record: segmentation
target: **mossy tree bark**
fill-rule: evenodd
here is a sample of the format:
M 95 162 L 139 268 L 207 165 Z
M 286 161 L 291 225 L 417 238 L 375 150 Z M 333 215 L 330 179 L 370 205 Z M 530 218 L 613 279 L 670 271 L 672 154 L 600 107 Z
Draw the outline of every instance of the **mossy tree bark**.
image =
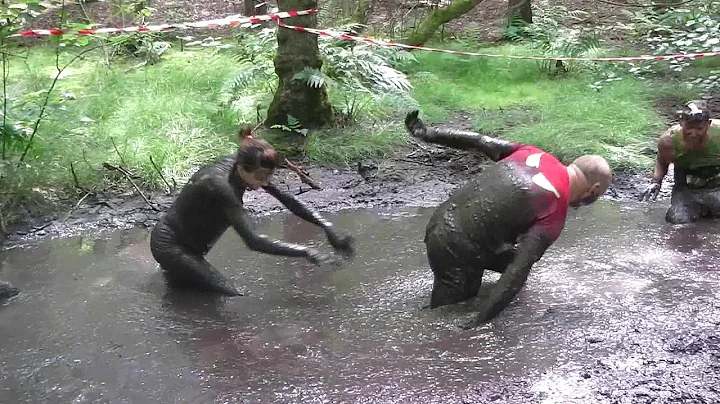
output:
M 353 21 L 357 23 L 365 25 L 368 21 L 369 15 L 374 5 L 375 0 L 358 0 L 357 5 L 354 12 Z
M 304 81 L 292 79 L 295 75 L 306 67 L 321 69 L 322 63 L 319 53 L 317 35 L 303 32 L 298 32 L 279 27 L 277 31 L 278 50 L 274 61 L 275 71 L 279 79 L 279 83 L 273 99 L 268 109 L 265 123 L 267 127 L 278 124 L 287 124 L 288 114 L 298 119 L 303 128 L 312 129 L 327 125 L 332 120 L 332 111 L 329 101 L 326 87 L 315 88 L 307 85 Z M 278 0 L 278 6 L 281 11 L 312 9 L 317 7 L 317 0 Z M 318 24 L 316 15 L 284 19 L 285 24 L 314 28 Z
M 449 6 L 431 11 L 427 16 L 420 24 L 413 33 L 408 36 L 404 41 L 405 44 L 417 46 L 421 46 L 430 40 L 439 27 L 446 23 L 462 16 L 470 11 L 484 0 L 453 0 Z
M 518 14 L 522 17 L 523 21 L 528 24 L 532 24 L 532 15 L 531 0 L 508 0 L 508 24 L 509 24 L 513 15 Z

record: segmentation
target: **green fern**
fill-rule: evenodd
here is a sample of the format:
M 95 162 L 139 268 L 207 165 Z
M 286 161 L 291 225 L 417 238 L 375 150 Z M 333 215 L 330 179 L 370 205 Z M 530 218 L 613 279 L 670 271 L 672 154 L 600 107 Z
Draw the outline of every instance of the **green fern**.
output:
M 300 80 L 305 82 L 309 86 L 315 88 L 319 88 L 325 86 L 329 86 L 333 84 L 333 81 L 324 73 L 320 70 L 308 67 L 305 67 L 302 71 L 298 72 L 293 78 L 293 80 Z
M 524 20 L 521 14 L 518 12 L 510 16 L 508 20 L 508 25 L 503 33 L 503 38 L 510 41 L 517 42 L 523 41 L 529 37 L 529 33 L 526 29 L 528 25 Z
M 309 131 L 307 129 L 303 128 L 299 120 L 293 116 L 287 113 L 287 125 L 277 124 L 270 127 L 274 129 L 278 129 L 289 132 L 293 132 L 298 133 L 306 137 Z
M 322 70 L 306 68 L 294 75 L 293 80 L 299 80 L 314 88 L 327 87 L 339 91 L 346 104 L 341 110 L 348 111 L 354 116 L 358 114 L 367 106 L 368 96 L 387 97 L 394 99 L 405 99 L 404 104 L 410 103 L 408 92 L 412 86 L 406 75 L 398 69 L 403 65 L 418 62 L 414 55 L 406 51 L 338 40 L 323 40 L 319 40 L 319 49 L 323 62 Z M 254 90 L 272 92 L 276 91 L 267 83 L 276 83 L 273 61 L 277 48 L 276 28 L 265 28 L 256 36 L 238 36 L 238 45 L 230 50 L 240 65 L 237 73 L 229 77 L 221 89 L 220 102 L 231 103 L 241 98 L 242 93 Z M 352 23 L 335 28 L 339 31 L 354 34 L 363 25 Z

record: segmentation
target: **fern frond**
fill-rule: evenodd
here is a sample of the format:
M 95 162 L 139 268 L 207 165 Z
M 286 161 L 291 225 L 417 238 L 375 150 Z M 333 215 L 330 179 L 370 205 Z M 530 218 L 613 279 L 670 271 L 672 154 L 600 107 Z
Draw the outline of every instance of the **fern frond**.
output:
M 324 73 L 319 70 L 309 67 L 305 67 L 304 69 L 297 73 L 293 76 L 293 80 L 299 80 L 305 82 L 309 86 L 315 88 L 320 88 L 324 86 L 329 86 L 333 83 L 331 79 Z

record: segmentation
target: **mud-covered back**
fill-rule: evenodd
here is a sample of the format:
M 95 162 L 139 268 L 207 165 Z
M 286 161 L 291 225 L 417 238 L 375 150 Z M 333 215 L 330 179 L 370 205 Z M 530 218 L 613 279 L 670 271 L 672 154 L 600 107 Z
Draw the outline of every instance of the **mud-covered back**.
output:
M 531 208 L 530 187 L 530 179 L 512 164 L 498 163 L 491 165 L 454 192 L 446 202 L 439 206 L 431 218 L 428 227 L 442 228 L 446 233 L 459 233 L 481 245 L 485 244 L 489 248 L 494 248 L 504 243 L 515 242 L 517 236 L 527 230 L 533 222 L 535 214 Z

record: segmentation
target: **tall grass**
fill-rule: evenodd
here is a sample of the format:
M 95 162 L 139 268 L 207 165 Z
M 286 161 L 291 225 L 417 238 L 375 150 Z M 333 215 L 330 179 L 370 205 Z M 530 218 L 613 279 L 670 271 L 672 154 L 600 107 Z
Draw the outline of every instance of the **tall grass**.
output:
M 236 117 L 219 109 L 217 101 L 217 90 L 234 67 L 231 61 L 223 58 L 208 58 L 205 52 L 172 53 L 161 63 L 125 72 L 125 65 L 107 69 L 89 59 L 70 68 L 56 86 L 57 93 L 72 94 L 72 99 L 65 100 L 50 111 L 42 122 L 36 139 L 27 158 L 29 165 L 42 163 L 45 168 L 36 172 L 37 176 L 32 181 L 39 185 L 67 184 L 70 177 L 70 163 L 74 164 L 79 181 L 92 181 L 98 168 L 105 162 L 122 163 L 138 171 L 144 185 L 156 185 L 160 178 L 150 161 L 150 156 L 164 174 L 182 181 L 193 168 L 233 149 L 233 135 L 238 124 Z M 10 75 L 10 92 L 18 94 L 28 90 L 46 89 L 55 74 L 53 54 L 34 49 L 27 61 L 28 68 L 12 69 Z
M 163 185 L 159 174 L 180 184 L 199 166 L 234 151 L 237 144 L 235 133 L 239 123 L 255 117 L 258 101 L 263 113 L 272 95 L 248 90 L 241 97 L 250 101 L 229 106 L 222 103 L 222 90 L 229 77 L 237 74 L 237 63 L 232 56 L 204 49 L 166 52 L 159 64 L 135 68 L 128 63 L 107 68 L 101 64 L 99 55 L 91 55 L 75 63 L 58 82 L 49 108 L 25 163 L 17 171 L 6 163 L 0 193 L 16 197 L 16 206 L 22 205 L 25 196 L 37 194 L 43 197 L 73 189 L 75 181 L 70 169 L 72 163 L 81 186 L 89 188 L 106 180 L 103 163 L 122 164 L 139 177 L 138 183 L 150 187 Z M 451 121 L 459 114 L 474 114 L 473 126 L 477 130 L 508 139 L 537 145 L 565 160 L 587 153 L 602 154 L 617 168 L 649 166 L 648 151 L 663 125 L 663 119 L 655 111 L 655 99 L 671 96 L 679 102 L 694 95 L 670 83 L 657 88 L 646 82 L 625 77 L 596 91 L 589 86 L 596 78 L 592 72 L 574 71 L 566 75 L 552 76 L 538 62 L 415 52 L 419 63 L 403 66 L 414 86 L 411 93 L 429 122 Z M 348 163 L 369 156 L 385 156 L 408 139 L 401 122 L 408 105 L 394 104 L 389 98 L 375 97 L 359 117 L 361 125 L 311 132 L 303 144 L 306 157 L 317 162 Z M 55 74 L 53 49 L 33 48 L 26 60 L 12 59 L 9 92 L 14 98 L 10 115 L 16 117 L 33 112 L 29 104 L 17 103 L 24 95 L 47 89 Z M 511 54 L 531 54 L 534 50 L 516 45 L 483 49 L 488 53 Z M 331 99 L 337 107 L 341 102 L 338 94 L 331 91 Z
M 535 61 L 470 57 L 432 53 L 418 54 L 420 65 L 409 72 L 423 77 L 422 83 L 416 84 L 413 95 L 421 104 L 425 118 L 431 122 L 451 120 L 459 111 L 476 115 L 473 121 L 473 129 L 510 140 L 533 144 L 555 154 L 566 161 L 587 153 L 604 155 L 615 168 L 634 168 L 651 164 L 647 149 L 663 128 L 663 119 L 656 111 L 655 101 L 659 96 L 678 91 L 686 97 L 694 93 L 670 84 L 663 86 L 626 77 L 621 80 L 607 83 L 598 92 L 589 86 L 594 80 L 592 73 L 579 71 L 564 75 L 551 75 Z M 524 54 L 528 50 L 517 46 L 503 46 L 491 51 L 502 54 Z M 429 79 L 418 70 L 433 72 L 435 77 Z

